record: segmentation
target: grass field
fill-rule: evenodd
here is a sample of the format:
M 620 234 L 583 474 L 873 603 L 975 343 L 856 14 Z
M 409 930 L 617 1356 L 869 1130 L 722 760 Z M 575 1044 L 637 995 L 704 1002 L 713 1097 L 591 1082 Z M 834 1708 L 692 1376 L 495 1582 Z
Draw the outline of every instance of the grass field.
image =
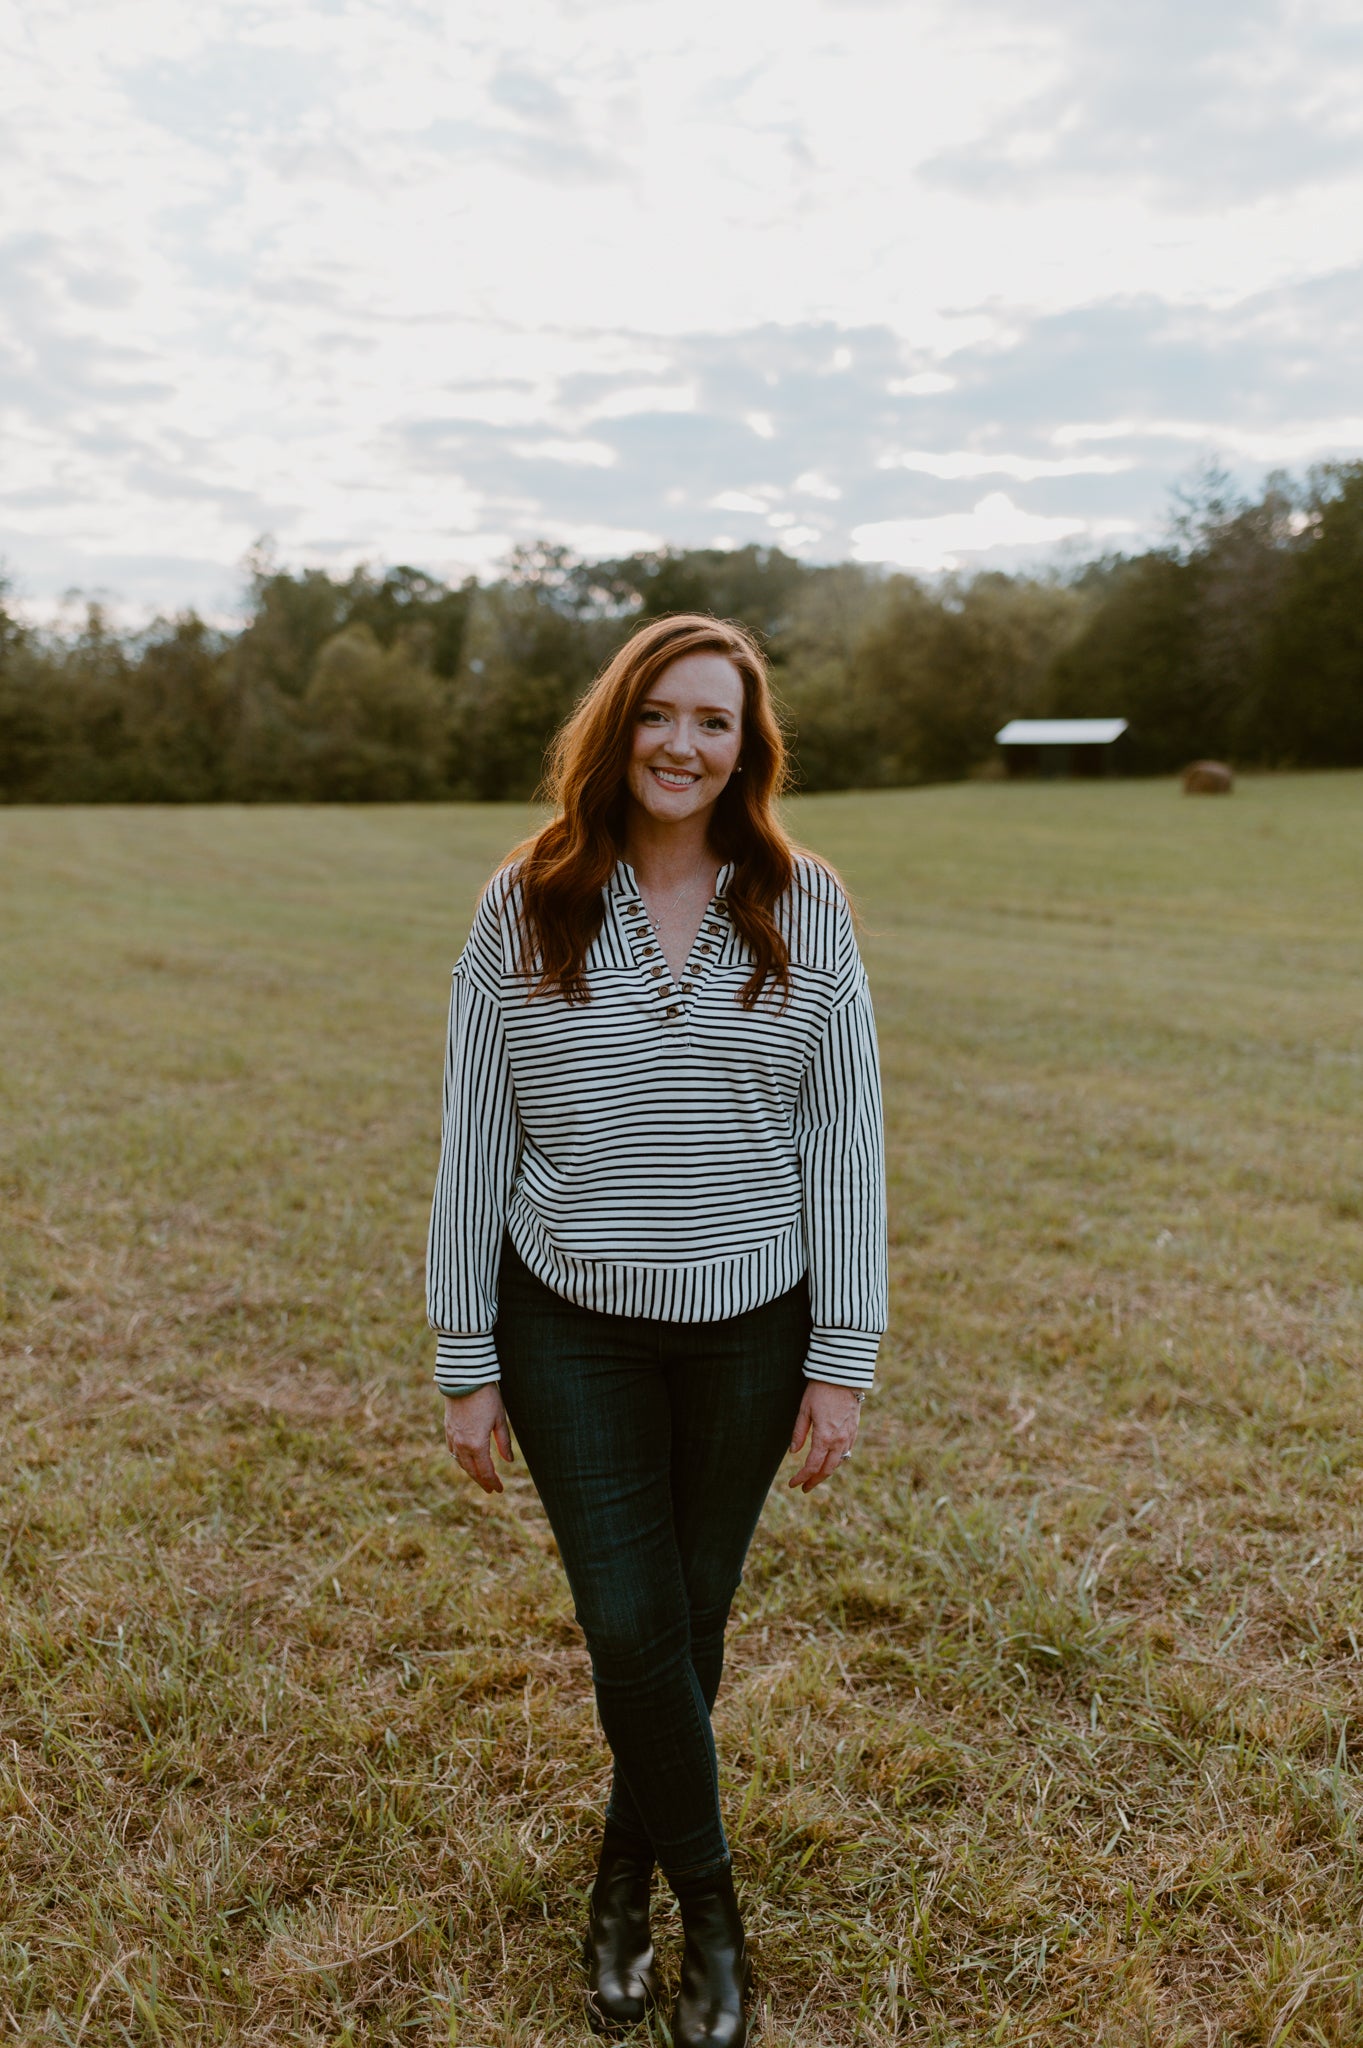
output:
M 1363 776 L 1247 781 L 1230 801 L 1184 801 L 1167 785 L 984 787 L 804 800 L 795 829 L 841 866 L 861 905 L 888 1082 L 894 1322 L 855 1466 L 809 1500 L 773 1497 L 740 1595 L 718 1718 L 739 1867 L 760 1956 L 762 2048 L 920 2043 L 1289 2044 L 1363 2041 L 1363 1027 Z M 526 820 L 513 809 L 0 811 L 4 1641 L 0 1659 L 0 2033 L 60 2043 L 398 2043 L 521 2048 L 586 2040 L 574 1953 L 606 1772 L 583 1653 L 543 1518 L 524 1476 L 488 1503 L 456 1475 L 442 1447 L 419 1289 L 448 973 L 482 878 Z

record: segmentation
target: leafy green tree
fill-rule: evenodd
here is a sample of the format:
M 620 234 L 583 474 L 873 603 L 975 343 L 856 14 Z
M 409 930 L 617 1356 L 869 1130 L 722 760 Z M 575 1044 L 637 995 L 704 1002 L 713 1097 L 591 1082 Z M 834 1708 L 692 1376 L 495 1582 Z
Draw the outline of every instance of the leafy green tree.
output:
M 596 585 L 622 614 L 632 614 L 631 623 L 672 613 L 696 611 L 739 620 L 765 640 L 776 639 L 786 625 L 793 600 L 809 572 L 798 560 L 778 549 L 749 545 L 739 549 L 660 550 L 597 565 L 591 573 Z
M 872 705 L 880 780 L 891 784 L 958 779 L 992 758 L 994 734 L 1007 719 L 1039 710 L 1053 661 L 1079 629 L 1084 613 L 1083 599 L 1064 584 L 987 572 L 932 592 L 905 575 L 891 579 L 886 605 L 861 641 L 856 658 L 861 687 Z
M 11 605 L 9 580 L 0 574 L 0 802 L 41 801 L 52 748 L 51 706 L 45 695 L 46 674 L 32 656 L 32 637 Z
M 894 600 L 891 586 L 884 577 L 854 564 L 809 570 L 791 600 L 779 636 L 773 641 L 774 679 L 787 722 L 797 786 L 812 789 L 870 786 L 881 780 L 880 737 L 875 701 L 860 660 L 861 646 Z
M 1131 726 L 1124 741 L 1126 764 L 1136 772 L 1160 771 L 1217 750 L 1225 735 L 1209 721 L 1197 673 L 1198 615 L 1196 605 L 1198 582 L 1194 569 L 1170 552 L 1151 552 L 1127 564 L 1098 611 L 1069 648 L 1061 651 L 1053 665 L 1049 709 L 1062 716 L 1124 716 Z
M 1264 638 L 1261 672 L 1263 752 L 1272 760 L 1307 765 L 1363 765 L 1363 462 L 1327 466 L 1315 477 L 1298 545 L 1292 551 Z
M 133 801 L 197 802 L 221 799 L 228 793 L 230 759 L 240 720 L 240 685 L 228 659 L 225 638 L 192 612 L 154 626 L 129 666 L 124 689 L 124 762 L 121 779 L 126 797 Z
M 1127 765 L 1138 772 L 1168 771 L 1204 755 L 1260 761 L 1273 749 L 1264 724 L 1264 660 L 1270 629 L 1300 544 L 1297 497 L 1284 477 L 1271 477 L 1257 502 L 1236 497 L 1224 475 L 1211 470 L 1183 496 L 1169 546 L 1117 566 L 1106 578 L 1098 608 L 1076 643 L 1059 657 L 1052 675 L 1052 707 L 1065 715 L 1125 715 L 1132 728 L 1123 743 Z
M 61 801 L 60 789 L 54 785 L 53 768 L 60 745 L 50 677 L 20 643 L 9 650 L 0 672 L 0 803 Z
M 487 801 L 529 797 L 539 785 L 548 739 L 628 629 L 604 608 L 582 573 L 583 566 L 567 550 L 545 547 L 517 552 L 507 579 L 477 593 L 471 608 L 466 637 L 466 658 L 454 693 L 447 781 L 459 793 Z
M 413 648 L 436 677 L 450 681 L 459 671 L 471 602 L 478 583 L 471 577 L 454 589 L 420 570 L 404 565 L 388 570 L 380 579 L 358 570 L 343 588 L 345 623 L 368 626 L 383 647 L 391 648 L 400 638 Z
M 348 588 L 317 568 L 294 573 L 278 568 L 262 543 L 247 560 L 250 573 L 248 622 L 235 644 L 235 658 L 246 688 L 266 688 L 295 701 L 302 699 L 322 645 L 348 622 Z
M 131 753 L 129 679 L 133 663 L 128 643 L 111 628 L 102 605 L 87 603 L 80 626 L 68 637 L 33 638 L 28 648 L 27 686 L 37 693 L 48 734 L 46 758 L 40 777 L 42 800 L 73 802 L 119 801 L 132 799 L 129 771 Z
M 447 717 L 445 704 L 430 672 L 404 638 L 385 649 L 369 625 L 351 624 L 328 640 L 319 651 L 304 699 L 303 712 L 308 739 L 309 794 L 331 801 L 398 801 L 428 798 L 437 793 L 442 779 Z

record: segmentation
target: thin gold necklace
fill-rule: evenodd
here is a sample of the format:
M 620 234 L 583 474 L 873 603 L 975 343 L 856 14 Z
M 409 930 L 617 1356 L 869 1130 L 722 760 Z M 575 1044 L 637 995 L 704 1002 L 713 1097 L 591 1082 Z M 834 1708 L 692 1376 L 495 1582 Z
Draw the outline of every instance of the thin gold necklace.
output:
M 678 905 L 688 889 L 695 888 L 695 878 L 688 878 L 675 893 L 666 902 L 663 906 L 664 910 L 670 910 Z M 655 926 L 657 921 L 657 914 L 651 912 Z

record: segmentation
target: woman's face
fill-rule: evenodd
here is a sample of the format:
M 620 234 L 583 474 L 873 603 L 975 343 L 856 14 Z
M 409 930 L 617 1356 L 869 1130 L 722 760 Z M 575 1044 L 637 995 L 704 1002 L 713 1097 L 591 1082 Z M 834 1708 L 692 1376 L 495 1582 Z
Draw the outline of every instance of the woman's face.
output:
M 712 809 L 737 764 L 741 746 L 743 686 L 738 670 L 728 658 L 716 653 L 698 653 L 680 657 L 659 676 L 636 710 L 632 755 L 626 776 L 630 795 L 642 809 L 659 822 L 680 822 Z

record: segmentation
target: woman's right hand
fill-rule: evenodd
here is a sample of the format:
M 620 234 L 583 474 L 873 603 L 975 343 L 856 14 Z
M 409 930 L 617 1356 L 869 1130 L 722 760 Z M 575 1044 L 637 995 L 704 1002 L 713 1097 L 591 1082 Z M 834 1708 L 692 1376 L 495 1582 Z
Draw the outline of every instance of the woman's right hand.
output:
M 448 1448 L 461 1467 L 487 1493 L 500 1493 L 505 1489 L 492 1461 L 491 1448 L 494 1442 L 504 1462 L 514 1462 L 514 1454 L 506 1412 L 497 1385 L 493 1384 L 458 1396 L 445 1395 L 445 1435 Z

